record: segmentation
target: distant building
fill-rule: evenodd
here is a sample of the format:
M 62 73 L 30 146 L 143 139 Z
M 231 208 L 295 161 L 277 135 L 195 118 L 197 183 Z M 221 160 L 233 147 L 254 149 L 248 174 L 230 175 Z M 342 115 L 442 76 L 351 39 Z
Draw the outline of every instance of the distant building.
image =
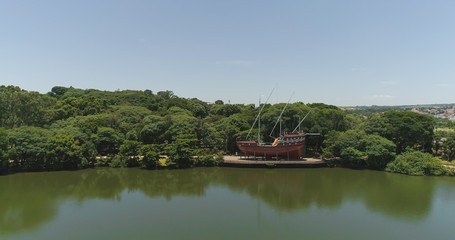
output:
M 410 111 L 417 113 L 422 113 L 416 108 L 414 108 Z

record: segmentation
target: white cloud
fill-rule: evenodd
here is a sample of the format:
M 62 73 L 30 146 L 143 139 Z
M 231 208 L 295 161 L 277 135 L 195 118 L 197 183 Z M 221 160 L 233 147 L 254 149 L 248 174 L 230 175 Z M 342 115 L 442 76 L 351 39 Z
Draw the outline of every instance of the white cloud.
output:
M 383 85 L 396 85 L 399 83 L 395 81 L 381 81 L 380 83 Z
M 370 96 L 375 99 L 391 99 L 395 98 L 394 96 L 382 94 L 379 94 L 375 95 Z

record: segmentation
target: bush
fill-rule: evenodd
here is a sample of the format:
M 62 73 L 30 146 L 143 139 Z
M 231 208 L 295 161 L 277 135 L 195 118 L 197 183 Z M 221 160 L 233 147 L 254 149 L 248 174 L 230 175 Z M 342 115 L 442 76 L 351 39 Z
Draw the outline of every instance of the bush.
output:
M 352 167 L 363 167 L 365 164 L 365 160 L 364 162 L 365 157 L 365 153 L 362 152 L 352 147 L 348 147 L 348 148 L 342 150 L 341 154 L 342 162 Z
M 381 136 L 373 134 L 367 135 L 363 130 L 349 130 L 345 132 L 330 132 L 327 139 L 324 143 L 327 147 L 323 151 L 323 158 L 329 158 L 340 157 L 343 164 L 345 164 L 351 167 L 367 167 L 375 169 L 384 169 L 389 162 L 395 159 L 395 149 L 396 147 L 394 143 Z
M 144 145 L 141 150 L 143 156 L 141 160 L 141 163 L 142 167 L 149 169 L 154 169 L 157 167 L 159 158 L 159 152 L 155 150 L 156 146 L 152 145 Z
M 100 156 L 96 158 L 96 163 L 94 164 L 98 167 L 101 167 L 110 166 L 110 165 L 112 161 L 113 157 L 112 155 L 107 155 L 109 156 Z
M 419 151 L 409 150 L 396 157 L 396 159 L 388 164 L 387 163 L 386 171 L 405 174 L 412 175 L 442 175 L 446 174 L 446 170 L 442 164 L 442 161 L 438 159 L 427 153 L 423 153 Z
M 139 155 L 142 144 L 141 142 L 129 140 L 125 140 L 123 144 L 120 146 L 119 151 L 119 155 L 122 155 L 125 160 L 126 167 L 136 167 L 140 165 L 139 162 Z
M 176 143 L 169 144 L 169 155 L 168 153 L 169 158 L 167 164 L 168 166 L 171 165 L 175 164 L 177 168 L 187 168 L 193 166 L 194 162 L 194 150 L 192 147 L 193 143 L 196 139 L 178 139 L 174 142 Z
M 7 172 L 9 167 L 9 163 L 8 160 L 4 159 L 2 159 L 1 155 L 0 157 L 0 174 L 5 173 Z M 1 151 L 0 154 L 2 154 Z
M 120 155 L 116 155 L 118 156 L 113 157 L 112 161 L 109 164 L 109 166 L 114 168 L 127 167 L 128 157 L 126 156 Z
M 215 161 L 219 164 L 217 165 L 222 165 L 224 162 L 224 155 L 223 151 L 218 151 L 218 152 L 215 157 Z
M 215 166 L 216 164 L 215 159 L 213 154 L 208 153 L 200 156 L 198 156 L 198 166 Z
M 396 146 L 393 142 L 387 139 L 377 135 L 368 135 L 364 142 L 365 148 L 365 152 L 367 156 L 365 159 L 366 164 L 371 168 L 378 169 L 384 169 L 388 163 L 394 160 L 396 156 L 395 151 Z

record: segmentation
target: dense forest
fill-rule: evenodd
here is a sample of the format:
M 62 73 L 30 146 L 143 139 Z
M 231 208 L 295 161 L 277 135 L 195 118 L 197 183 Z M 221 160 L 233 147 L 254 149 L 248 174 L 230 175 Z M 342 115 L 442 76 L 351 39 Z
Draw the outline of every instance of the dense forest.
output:
M 210 104 L 196 98 L 188 99 L 175 96 L 172 91 L 162 91 L 155 93 L 150 90 L 140 91 L 126 90 L 113 92 L 90 89 L 86 90 L 55 86 L 46 94 L 24 90 L 15 86 L 0 86 L 0 173 L 24 171 L 62 170 L 78 169 L 96 166 L 159 168 L 184 168 L 196 166 L 212 166 L 220 164 L 223 154 L 234 154 L 238 152 L 235 142 L 237 137 L 246 137 L 259 111 L 259 107 L 252 104 L 225 104 L 220 99 Z M 357 168 L 369 168 L 415 175 L 436 175 L 451 174 L 451 165 L 444 167 L 440 159 L 451 161 L 455 156 L 455 128 L 451 121 L 436 121 L 431 116 L 405 111 L 388 110 L 383 113 L 350 113 L 335 106 L 318 103 L 306 104 L 298 102 L 287 105 L 282 117 L 282 129 L 291 132 L 306 114 L 311 111 L 301 126 L 301 131 L 319 133 L 321 136 L 312 136 L 307 139 L 308 154 L 319 156 L 338 162 L 342 165 Z M 261 119 L 261 136 L 264 141 L 271 141 L 279 135 L 278 130 L 271 131 L 286 103 L 266 104 Z M 257 136 L 258 132 L 253 129 L 252 136 Z

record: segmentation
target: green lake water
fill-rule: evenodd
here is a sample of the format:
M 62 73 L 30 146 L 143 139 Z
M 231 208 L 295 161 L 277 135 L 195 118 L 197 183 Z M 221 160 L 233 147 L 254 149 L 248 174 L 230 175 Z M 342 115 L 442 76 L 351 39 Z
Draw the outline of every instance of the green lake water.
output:
M 375 171 L 334 168 L 306 169 L 199 168 L 183 170 L 155 170 L 98 168 L 76 171 L 60 172 L 22 173 L 0 177 L 0 239 L 244 239 L 455 239 L 455 178 L 443 177 L 414 177 Z

